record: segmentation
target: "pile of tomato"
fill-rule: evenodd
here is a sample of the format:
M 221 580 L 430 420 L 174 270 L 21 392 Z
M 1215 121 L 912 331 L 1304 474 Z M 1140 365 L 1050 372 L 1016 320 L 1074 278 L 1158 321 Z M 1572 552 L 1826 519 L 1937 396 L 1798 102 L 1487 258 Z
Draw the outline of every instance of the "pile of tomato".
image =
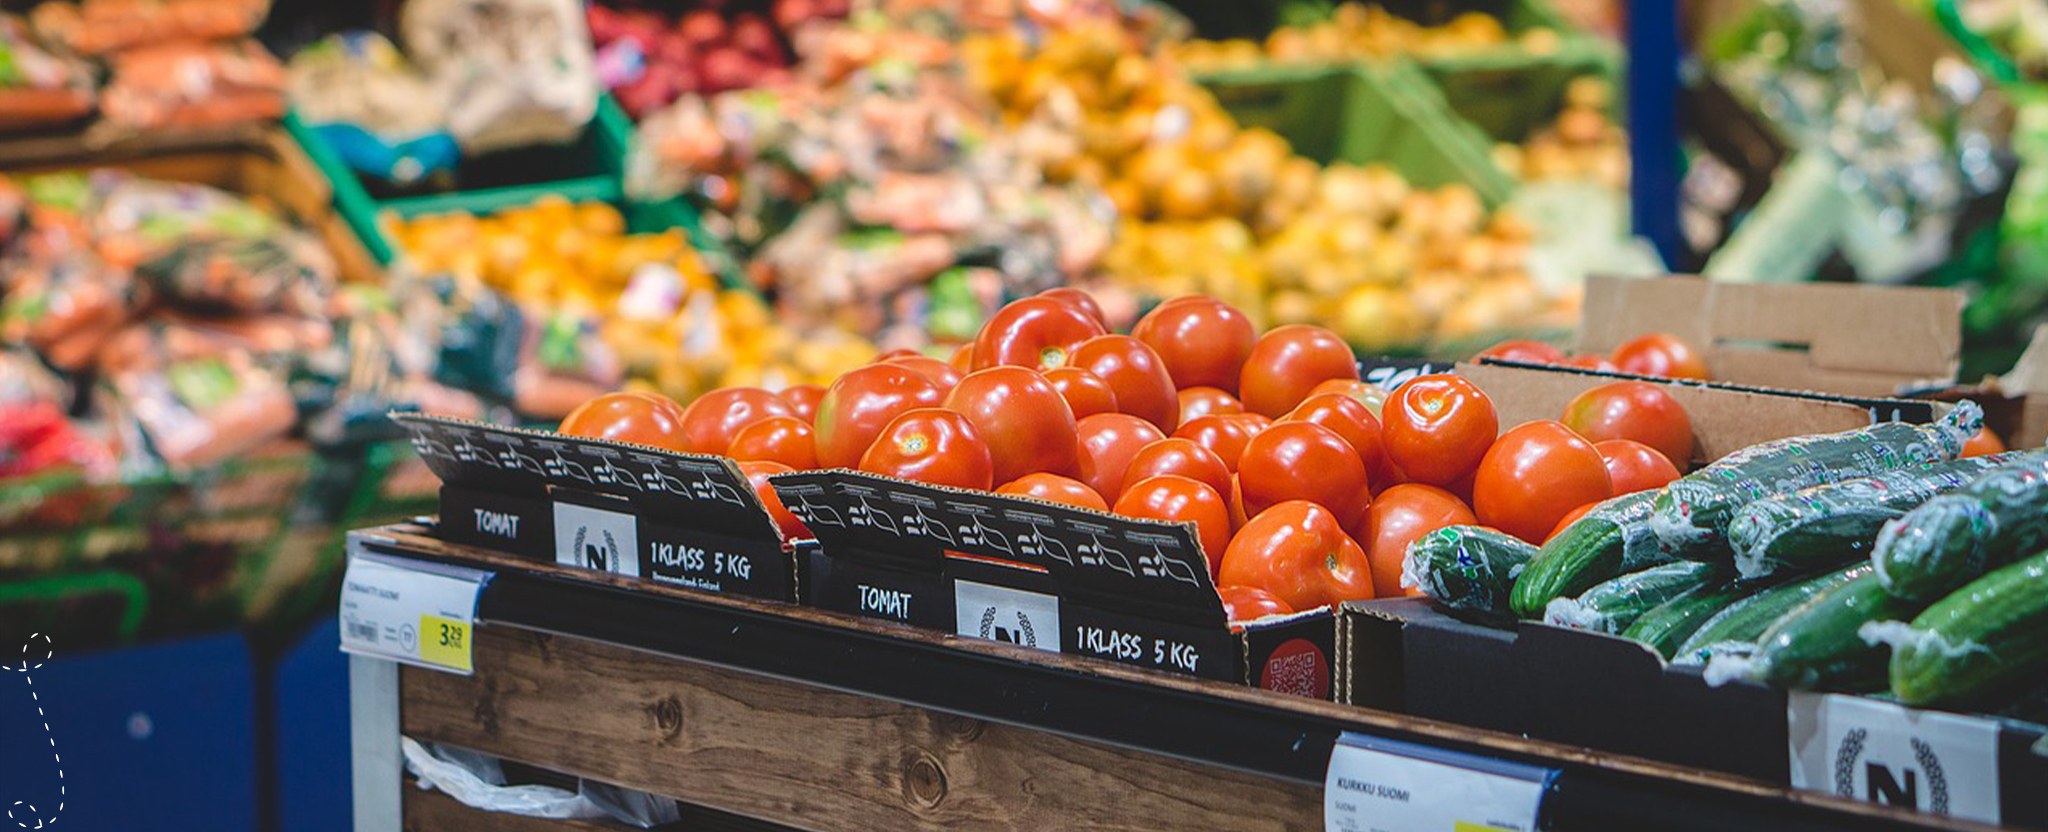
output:
M 1559 421 L 1534 421 L 1501 433 L 1493 401 L 1469 381 L 1456 375 L 1424 375 L 1390 393 L 1360 380 L 1356 358 L 1343 340 L 1322 327 L 1290 324 L 1259 335 L 1243 313 L 1206 295 L 1175 298 L 1151 310 L 1125 335 L 1108 332 L 1094 299 L 1075 289 L 1057 289 L 1008 304 L 947 360 L 904 351 L 883 356 L 823 386 L 718 389 L 685 406 L 652 394 L 615 392 L 591 401 L 564 420 L 560 432 L 732 457 L 747 474 L 787 537 L 809 536 L 768 487 L 769 476 L 795 470 L 848 468 L 931 484 L 1016 495 L 1141 518 L 1192 524 L 1233 621 L 1400 593 L 1401 558 L 1411 541 L 1446 524 L 1483 524 L 1539 542 L 1572 513 L 1613 495 L 1668 483 L 1692 452 L 1692 431 L 1683 409 L 1657 385 L 1626 380 L 1592 389 L 1572 402 Z

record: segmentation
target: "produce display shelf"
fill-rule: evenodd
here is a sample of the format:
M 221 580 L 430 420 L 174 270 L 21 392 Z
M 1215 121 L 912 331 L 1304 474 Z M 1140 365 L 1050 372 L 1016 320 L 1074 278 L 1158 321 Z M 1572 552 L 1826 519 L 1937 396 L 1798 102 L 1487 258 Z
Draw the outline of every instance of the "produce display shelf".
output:
M 1351 733 L 1556 770 L 1543 804 L 1541 829 L 1982 829 L 1986 827 L 1517 736 L 892 625 L 808 608 L 649 584 L 442 542 L 429 527 L 400 524 L 352 533 L 351 551 L 492 571 L 478 599 L 472 676 L 466 677 L 356 656 L 351 666 L 357 828 L 499 828 L 604 828 L 507 819 L 416 793 L 402 779 L 398 736 L 464 747 L 563 775 L 586 777 L 769 823 L 810 829 L 1215 828 L 1320 828 L 1326 767 L 1340 734 Z

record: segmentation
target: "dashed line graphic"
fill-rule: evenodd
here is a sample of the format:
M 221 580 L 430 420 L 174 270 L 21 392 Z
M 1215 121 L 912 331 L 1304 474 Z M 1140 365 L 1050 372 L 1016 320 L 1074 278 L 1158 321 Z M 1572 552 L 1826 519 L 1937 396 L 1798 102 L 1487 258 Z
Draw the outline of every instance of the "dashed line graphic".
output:
M 56 809 L 46 820 L 33 804 L 18 800 L 6 808 L 6 816 L 22 829 L 42 829 L 52 825 L 65 808 L 66 789 L 60 756 L 56 748 L 56 744 L 38 695 L 33 688 L 33 679 L 28 672 L 39 668 L 54 655 L 53 644 L 47 635 L 37 633 L 31 635 L 23 646 L 20 665 L 0 665 L 7 669 L 22 673 L 31 695 L 49 742 L 53 759 L 56 763 L 59 783 L 59 802 Z M 30 652 L 34 641 L 40 638 L 44 643 L 45 655 L 39 660 L 30 661 Z M 17 812 L 34 820 L 33 824 L 19 816 Z

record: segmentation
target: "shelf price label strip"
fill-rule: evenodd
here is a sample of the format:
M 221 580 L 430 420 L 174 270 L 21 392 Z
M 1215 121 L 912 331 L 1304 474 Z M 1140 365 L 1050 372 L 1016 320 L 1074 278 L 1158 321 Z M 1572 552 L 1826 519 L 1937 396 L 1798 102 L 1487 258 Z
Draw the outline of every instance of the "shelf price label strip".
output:
M 1346 732 L 1338 737 L 1326 772 L 1323 825 L 1326 832 L 1536 832 L 1543 800 L 1558 770 L 1483 757 Z
M 472 674 L 473 635 L 478 596 L 493 574 L 487 571 L 400 558 L 365 551 L 352 539 L 340 600 L 341 644 L 343 651 L 465 675 Z

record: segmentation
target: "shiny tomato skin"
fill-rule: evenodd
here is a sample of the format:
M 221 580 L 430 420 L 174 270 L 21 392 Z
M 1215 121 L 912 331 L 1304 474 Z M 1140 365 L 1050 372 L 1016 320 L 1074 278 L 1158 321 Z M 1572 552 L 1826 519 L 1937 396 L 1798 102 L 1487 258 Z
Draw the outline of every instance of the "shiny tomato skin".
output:
M 1380 418 L 1381 411 L 1385 400 L 1389 394 L 1386 390 L 1372 383 L 1350 379 L 1331 379 L 1320 383 L 1310 390 L 1309 396 L 1332 394 L 1345 395 L 1367 406 L 1376 418 Z
M 1506 432 L 1486 453 L 1473 482 L 1473 508 L 1480 521 L 1531 543 L 1540 543 L 1564 515 L 1586 503 L 1600 501 L 1612 496 L 1612 485 L 1600 453 L 1592 445 L 1560 422 L 1543 420 L 1526 423 Z
M 1176 522 L 1192 522 L 1196 524 L 1200 543 L 1212 580 L 1216 574 L 1232 535 L 1232 525 L 1226 500 L 1208 485 L 1189 478 L 1173 475 L 1162 475 L 1135 481 L 1127 486 L 1113 508 L 1114 513 L 1129 517 Z
M 1243 412 L 1242 404 L 1229 394 L 1217 388 L 1209 387 L 1191 387 L 1179 390 L 1180 418 L 1183 423 L 1187 421 L 1209 415 L 1231 415 Z
M 1419 588 L 1404 587 L 1400 580 L 1407 547 L 1425 534 L 1446 526 L 1475 524 L 1477 519 L 1470 507 L 1455 495 L 1437 487 L 1419 484 L 1400 484 L 1383 490 L 1374 499 L 1366 513 L 1358 539 L 1367 550 L 1375 588 L 1381 597 L 1421 595 Z
M 1028 497 L 1061 504 L 1103 511 L 1109 511 L 1109 505 L 1102 497 L 1086 484 L 1071 478 L 1055 474 L 1040 472 L 1026 475 L 998 487 L 995 493 Z
M 1233 622 L 1249 621 L 1271 615 L 1291 615 L 1296 611 L 1275 595 L 1265 590 L 1254 587 L 1235 585 L 1225 585 L 1217 587 L 1228 621 Z
M 683 427 L 686 442 L 691 452 L 705 454 L 723 454 L 739 429 L 763 418 L 780 415 L 794 415 L 794 410 L 779 396 L 762 388 L 739 387 L 714 390 L 695 400 L 684 410 Z
M 769 477 L 778 474 L 791 472 L 790 467 L 771 461 L 742 461 L 737 464 L 776 525 L 784 540 L 806 539 L 814 537 L 801 520 L 786 508 L 769 482 Z
M 1145 419 L 1163 432 L 1172 432 L 1180 423 L 1179 398 L 1173 384 L 1156 352 L 1137 339 L 1120 335 L 1105 335 L 1083 342 L 1071 354 L 1071 363 L 1092 373 L 1107 383 L 1115 393 L 1119 411 Z
M 1685 465 L 1691 461 L 1694 444 L 1693 430 L 1686 410 L 1662 385 L 1632 380 L 1624 380 L 1601 385 L 1582 392 L 1570 401 L 1561 414 L 1561 421 L 1584 438 L 1596 443 L 1616 439 L 1635 440 L 1656 449 L 1675 465 Z
M 1705 380 L 1710 378 L 1704 354 L 1689 344 L 1667 333 L 1652 333 L 1627 342 L 1616 348 L 1609 358 L 1621 372 L 1639 375 L 1674 378 Z
M 1543 543 L 1548 543 L 1592 510 L 1599 503 L 1588 503 L 1570 511 L 1561 518 L 1557 524 L 1545 538 Z
M 666 397 L 649 393 L 621 392 L 598 396 L 575 408 L 559 425 L 558 432 L 567 435 L 629 442 L 680 451 L 689 450 L 684 428 L 684 408 Z
M 1257 340 L 1241 371 L 1238 395 L 1247 411 L 1276 419 L 1298 405 L 1318 384 L 1331 379 L 1355 380 L 1359 378 L 1357 360 L 1347 343 L 1330 330 L 1312 325 L 1295 324 L 1274 328 Z
M 1474 356 L 1474 360 L 1489 358 L 1532 364 L 1559 364 L 1566 360 L 1565 352 L 1552 345 L 1538 341 L 1523 339 L 1509 339 L 1481 351 Z
M 1353 518 L 1370 498 L 1368 475 L 1355 450 L 1337 433 L 1321 425 L 1305 422 L 1279 422 L 1251 439 L 1240 460 L 1238 474 L 1246 512 L 1254 518 L 1273 505 L 1292 500 L 1304 500 L 1320 504 L 1339 518 Z
M 864 454 L 859 466 L 862 471 L 918 482 L 966 489 L 987 490 L 993 486 L 993 466 L 988 449 L 969 420 L 959 413 L 939 408 L 917 408 L 899 415 L 884 428 Z
M 1107 331 L 1108 321 L 1101 306 L 1091 294 L 1080 289 L 1062 286 L 1039 292 L 1038 297 L 1046 298 L 1058 301 L 1073 307 L 1089 316 Z
M 883 428 L 897 416 L 911 409 L 937 406 L 944 396 L 929 378 L 908 368 L 887 364 L 871 364 L 848 372 L 832 383 L 820 404 L 815 426 L 816 451 L 820 468 L 856 468 L 862 456 Z
M 1116 395 L 1107 383 L 1092 373 L 1077 367 L 1067 366 L 1046 371 L 1043 376 L 1066 401 L 1076 420 L 1097 413 L 1118 412 Z
M 972 346 L 973 367 L 978 370 L 994 366 L 1013 365 L 1042 370 L 1069 365 L 1072 351 L 1086 340 L 1105 334 L 1103 326 L 1084 312 L 1069 304 L 1053 298 L 1032 297 L 1014 301 L 996 312 L 984 326 Z
M 1166 301 L 1147 313 L 1131 330 L 1132 336 L 1146 343 L 1158 352 L 1175 386 L 1180 388 L 1213 387 L 1235 395 L 1239 388 L 1242 370 L 1256 340 L 1254 328 L 1249 318 L 1235 308 L 1207 296 L 1183 296 Z
M 964 374 L 956 370 L 947 362 L 914 353 L 910 355 L 893 357 L 880 362 L 906 367 L 926 376 L 938 386 L 942 394 L 949 392 L 958 384 Z
M 974 370 L 974 345 L 971 341 L 961 345 L 954 351 L 947 362 L 962 376 Z
M 826 388 L 815 384 L 798 384 L 784 389 L 777 394 L 790 406 L 794 414 L 808 423 L 815 423 L 819 401 L 825 396 Z
M 1205 416 L 1188 421 L 1174 432 L 1174 437 L 1188 439 L 1208 450 L 1222 461 L 1231 472 L 1235 473 L 1244 449 L 1256 432 L 1241 421 L 1221 416 Z
M 1594 354 L 1580 354 L 1569 356 L 1560 363 L 1560 365 L 1604 372 L 1620 372 L 1619 368 L 1605 356 Z
M 877 355 L 874 362 L 878 363 L 887 362 L 897 358 L 912 357 L 922 357 L 921 353 L 914 349 L 901 347 L 885 351 Z
M 2002 439 L 1986 426 L 1965 443 L 1961 453 L 1962 457 L 1975 457 L 1992 455 L 2005 452 L 2007 448 Z
M 1080 480 L 1101 495 L 1120 495 L 1131 460 L 1146 446 L 1165 437 L 1156 427 L 1142 419 L 1123 413 L 1105 413 L 1088 416 L 1076 423 L 1080 456 Z
M 1295 500 L 1281 503 L 1255 515 L 1234 535 L 1225 553 L 1217 580 L 1218 584 L 1248 586 L 1266 590 L 1299 612 L 1349 600 L 1366 600 L 1375 596 L 1370 565 L 1365 551 L 1343 531 L 1337 517 L 1323 506 L 1307 501 Z
M 797 416 L 772 416 L 749 425 L 736 433 L 725 454 L 738 461 L 771 461 L 787 466 L 793 470 L 809 470 L 817 468 L 814 427 Z
M 1337 433 L 1356 451 L 1369 476 L 1382 470 L 1385 462 L 1381 423 L 1365 405 L 1348 396 L 1333 394 L 1311 396 L 1282 418 L 1278 422 L 1303 421 L 1321 425 Z
M 1242 424 L 1248 430 L 1255 434 L 1264 430 L 1274 424 L 1274 419 L 1257 413 L 1242 413 L 1238 414 L 1227 414 L 1222 417 Z
M 1667 457 L 1648 445 L 1630 440 L 1618 439 L 1593 443 L 1608 472 L 1614 496 L 1659 488 L 1680 477 L 1680 473 Z
M 1042 471 L 1071 475 L 1079 472 L 1075 420 L 1065 399 L 1036 372 L 1022 367 L 994 367 L 967 375 L 944 401 L 943 407 L 966 416 L 986 444 L 995 466 L 994 475 L 997 482 L 1008 482 L 1029 473 Z
M 1475 470 L 1498 433 L 1498 417 L 1490 398 L 1469 381 L 1456 375 L 1441 374 L 1418 377 L 1394 391 L 1382 410 L 1382 435 L 1388 459 L 1412 481 L 1446 487 Z
M 1136 454 L 1127 468 L 1125 490 L 1129 490 L 1131 483 L 1150 477 L 1170 474 L 1190 478 L 1208 485 L 1220 495 L 1229 495 L 1232 473 L 1220 457 L 1208 449 L 1188 439 L 1171 437 L 1148 444 Z
M 1249 517 L 1244 508 L 1244 503 L 1240 478 L 1234 473 L 1231 479 L 1231 490 L 1226 499 L 1230 508 L 1233 532 L 1240 529 L 1248 522 Z

